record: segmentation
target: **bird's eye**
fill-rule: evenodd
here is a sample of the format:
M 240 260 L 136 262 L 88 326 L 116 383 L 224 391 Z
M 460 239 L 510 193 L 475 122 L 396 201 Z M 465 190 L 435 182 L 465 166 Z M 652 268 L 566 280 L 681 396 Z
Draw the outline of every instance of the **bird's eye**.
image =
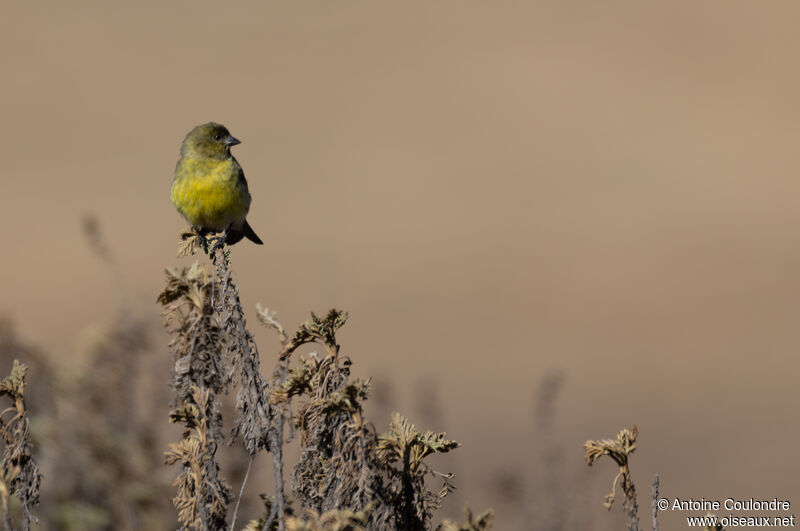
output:
M 219 141 L 221 137 L 219 134 L 218 134 L 214 136 L 215 140 Z

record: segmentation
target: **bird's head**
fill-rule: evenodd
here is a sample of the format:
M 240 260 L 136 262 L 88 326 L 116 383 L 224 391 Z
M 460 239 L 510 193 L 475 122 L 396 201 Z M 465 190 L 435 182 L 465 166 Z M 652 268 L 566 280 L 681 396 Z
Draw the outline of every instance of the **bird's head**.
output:
M 210 122 L 205 124 L 197 126 L 190 131 L 183 142 L 181 150 L 182 155 L 189 155 L 219 159 L 224 159 L 230 156 L 230 147 L 241 142 L 233 137 L 224 126 L 213 122 Z

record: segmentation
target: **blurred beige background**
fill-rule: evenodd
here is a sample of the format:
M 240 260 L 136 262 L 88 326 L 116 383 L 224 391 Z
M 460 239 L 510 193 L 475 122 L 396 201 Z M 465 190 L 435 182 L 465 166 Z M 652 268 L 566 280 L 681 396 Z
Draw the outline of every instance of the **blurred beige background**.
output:
M 256 301 L 276 310 L 284 325 L 295 326 L 312 310 L 343 307 L 352 315 L 340 338 L 359 375 L 374 375 L 384 399 L 425 426 L 415 393 L 437 384 L 438 426 L 465 445 L 440 465 L 458 471 L 458 503 L 497 509 L 499 530 L 520 524 L 520 505 L 509 504 L 493 485 L 511 473 L 527 485 L 541 477 L 533 409 L 536 386 L 553 369 L 565 375 L 554 425 L 566 472 L 583 495 L 572 511 L 588 513 L 592 528 L 619 527 L 618 507 L 608 516 L 600 505 L 614 474 L 609 462 L 584 472 L 581 443 L 636 423 L 642 431 L 633 467 L 644 508 L 653 472 L 660 472 L 667 497 L 722 499 L 728 496 L 787 499 L 800 508 L 796 451 L 800 326 L 800 156 L 800 73 L 798 66 L 800 4 L 790 1 L 763 2 L 706 0 L 659 2 L 471 2 L 137 3 L 133 5 L 4 2 L 0 10 L 2 93 L 0 220 L 5 230 L 0 307 L 24 336 L 67 364 L 90 327 L 105 321 L 118 304 L 105 267 L 89 249 L 79 223 L 87 212 L 96 215 L 114 253 L 131 308 L 156 320 L 164 267 L 175 265 L 176 238 L 185 225 L 168 200 L 168 191 L 180 142 L 192 125 L 219 120 L 244 142 L 233 151 L 245 170 L 254 199 L 248 220 L 267 245 L 237 244 L 232 255 L 251 323 Z M 256 330 L 263 357 L 277 345 L 268 331 Z M 680 514 L 665 513 L 665 526 L 682 529 Z

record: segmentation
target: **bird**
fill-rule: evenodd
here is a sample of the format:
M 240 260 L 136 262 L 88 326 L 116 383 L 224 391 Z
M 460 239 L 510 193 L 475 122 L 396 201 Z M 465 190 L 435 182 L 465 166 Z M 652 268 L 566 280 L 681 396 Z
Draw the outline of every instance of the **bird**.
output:
M 230 246 L 245 238 L 259 245 L 264 244 L 246 220 L 251 202 L 251 197 L 242 167 L 230 152 L 231 147 L 242 143 L 232 136 L 226 127 L 218 123 L 210 122 L 195 127 L 188 133 L 182 143 L 171 187 L 171 201 L 186 221 L 202 235 L 212 232 L 225 232 L 224 241 Z

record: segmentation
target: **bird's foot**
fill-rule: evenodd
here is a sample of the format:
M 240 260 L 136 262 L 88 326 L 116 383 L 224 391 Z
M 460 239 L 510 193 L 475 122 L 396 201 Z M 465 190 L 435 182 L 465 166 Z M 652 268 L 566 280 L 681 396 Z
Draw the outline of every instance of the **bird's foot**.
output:
M 193 226 L 191 229 L 186 231 L 181 234 L 178 249 L 178 256 L 183 257 L 193 255 L 197 250 L 201 250 L 206 253 L 208 252 L 208 242 L 205 235 L 207 233 Z

